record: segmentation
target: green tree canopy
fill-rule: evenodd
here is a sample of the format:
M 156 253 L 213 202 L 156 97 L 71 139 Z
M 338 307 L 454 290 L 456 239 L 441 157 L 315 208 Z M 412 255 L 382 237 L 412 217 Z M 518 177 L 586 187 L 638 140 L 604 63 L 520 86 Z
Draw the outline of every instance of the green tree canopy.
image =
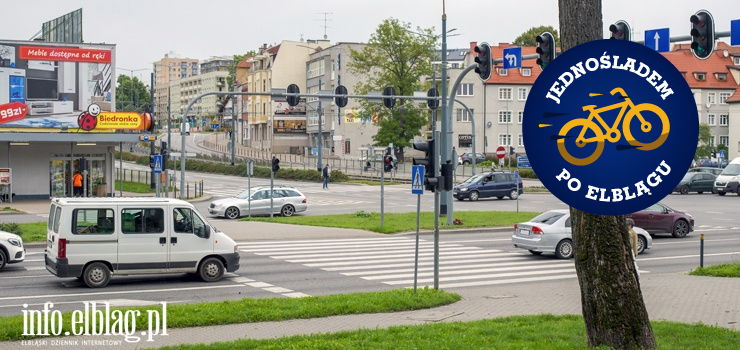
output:
M 536 27 L 532 27 L 523 33 L 514 40 L 513 44 L 520 46 L 537 46 L 536 37 L 540 35 L 545 32 L 550 32 L 554 36 L 556 47 L 559 47 L 560 45 L 559 35 L 557 29 L 551 26 L 540 26 Z
M 244 59 L 249 56 L 254 56 L 257 54 L 255 50 L 251 50 L 246 53 L 242 55 L 233 55 L 233 61 L 229 69 L 229 75 L 227 78 L 227 82 L 228 86 L 232 86 L 232 83 L 242 77 L 235 77 L 236 71 L 236 66 Z
M 363 77 L 362 81 L 355 85 L 352 93 L 365 94 L 370 91 L 382 91 L 386 86 L 394 87 L 397 95 L 410 96 L 415 91 L 423 91 L 425 86 L 421 82 L 421 77 L 432 75 L 432 66 L 437 38 L 432 27 L 427 29 L 418 27 L 414 30 L 417 34 L 411 33 L 411 25 L 391 18 L 383 21 L 372 35 L 366 46 L 359 52 L 351 48 L 349 71 Z M 411 146 L 412 137 L 421 135 L 421 128 L 428 123 L 428 113 L 426 108 L 419 108 L 422 104 L 414 105 L 413 101 L 400 99 L 392 110 L 385 108 L 382 104 L 370 103 L 365 100 L 359 103 L 367 115 L 378 113 L 379 132 L 372 137 L 376 145 L 385 146 L 392 143 L 401 149 L 399 158 L 403 159 L 403 148 Z
M 151 110 L 152 105 L 151 96 L 147 86 L 136 77 L 131 78 L 130 76 L 124 75 L 119 75 L 117 80 L 116 93 L 116 110 L 129 112 L 134 111 L 141 113 Z

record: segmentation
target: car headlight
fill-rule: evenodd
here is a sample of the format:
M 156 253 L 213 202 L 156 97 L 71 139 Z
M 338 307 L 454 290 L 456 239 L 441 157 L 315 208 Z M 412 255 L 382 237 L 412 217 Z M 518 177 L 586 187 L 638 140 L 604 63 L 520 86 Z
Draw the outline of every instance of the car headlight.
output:
M 13 238 L 9 238 L 8 241 L 11 244 L 18 247 L 22 247 L 22 241 L 19 239 Z
M 468 188 L 461 188 L 460 190 L 461 192 L 465 192 L 469 190 Z

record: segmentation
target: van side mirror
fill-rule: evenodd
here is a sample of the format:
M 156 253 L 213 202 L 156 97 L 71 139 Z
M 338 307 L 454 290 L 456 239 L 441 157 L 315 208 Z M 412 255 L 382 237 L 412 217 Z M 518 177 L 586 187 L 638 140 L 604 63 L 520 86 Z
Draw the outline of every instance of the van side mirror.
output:
M 211 227 L 208 225 L 204 225 L 204 237 L 205 239 L 209 239 L 211 234 Z

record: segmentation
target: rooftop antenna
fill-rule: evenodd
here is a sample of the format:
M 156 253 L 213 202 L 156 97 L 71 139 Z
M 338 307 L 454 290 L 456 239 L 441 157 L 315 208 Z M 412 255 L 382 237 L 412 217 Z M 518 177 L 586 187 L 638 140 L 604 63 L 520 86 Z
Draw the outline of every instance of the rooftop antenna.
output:
M 327 26 L 327 22 L 332 20 L 328 18 L 328 15 L 332 15 L 334 13 L 330 13 L 324 12 L 322 13 L 317 13 L 319 14 L 323 14 L 324 16 L 324 20 L 323 18 L 324 25 L 322 26 L 320 26 L 324 28 L 324 34 L 323 38 L 325 41 L 328 37 L 326 33 L 326 29 L 332 27 Z

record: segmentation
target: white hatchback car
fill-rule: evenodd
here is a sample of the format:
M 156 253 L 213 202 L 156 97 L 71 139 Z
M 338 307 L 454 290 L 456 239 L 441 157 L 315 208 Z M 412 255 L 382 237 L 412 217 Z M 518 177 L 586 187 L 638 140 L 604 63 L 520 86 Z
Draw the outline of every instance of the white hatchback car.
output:
M 0 231 L 0 271 L 8 264 L 17 263 L 22 262 L 25 258 L 25 250 L 23 247 L 23 242 L 21 237 L 15 234 L 3 231 Z
M 216 200 L 211 203 L 208 210 L 211 215 L 225 217 L 231 219 L 235 219 L 249 214 L 254 215 L 269 215 L 271 206 L 270 193 L 270 187 L 256 187 L 244 191 L 235 197 Z M 291 216 L 298 212 L 302 212 L 307 210 L 307 199 L 300 191 L 292 187 L 278 186 L 274 186 L 272 202 L 273 214 L 278 214 L 287 217 Z

